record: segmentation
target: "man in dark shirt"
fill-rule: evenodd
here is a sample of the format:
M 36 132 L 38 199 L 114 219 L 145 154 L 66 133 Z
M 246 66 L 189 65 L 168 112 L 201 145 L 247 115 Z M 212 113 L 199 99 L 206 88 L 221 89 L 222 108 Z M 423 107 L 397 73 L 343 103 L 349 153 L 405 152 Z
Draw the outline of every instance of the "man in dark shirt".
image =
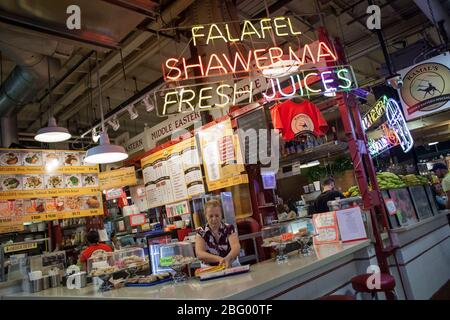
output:
M 333 178 L 327 178 L 322 182 L 323 192 L 319 195 L 315 201 L 314 205 L 315 209 L 315 213 L 321 213 L 330 211 L 326 202 L 334 200 L 338 198 L 344 199 L 345 198 L 343 194 L 338 191 L 335 190 L 335 182 Z

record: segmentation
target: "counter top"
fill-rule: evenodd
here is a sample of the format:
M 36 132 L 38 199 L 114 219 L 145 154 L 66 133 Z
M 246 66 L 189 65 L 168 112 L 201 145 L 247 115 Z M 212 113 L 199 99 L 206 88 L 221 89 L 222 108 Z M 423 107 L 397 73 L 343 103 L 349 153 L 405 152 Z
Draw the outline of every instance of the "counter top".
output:
M 340 243 L 320 245 L 311 256 L 303 257 L 296 252 L 290 253 L 288 261 L 280 265 L 272 259 L 251 266 L 249 273 L 242 274 L 214 280 L 202 281 L 195 279 L 190 279 L 181 284 L 167 283 L 150 287 L 126 287 L 101 293 L 91 285 L 78 290 L 70 290 L 64 287 L 54 288 L 32 294 L 23 292 L 2 297 L 9 300 L 18 299 L 124 299 L 246 299 L 277 286 L 290 281 L 303 275 L 363 249 L 370 245 L 369 239 L 345 244 Z
M 393 229 L 391 231 L 395 233 L 400 233 L 414 229 L 425 224 L 427 224 L 439 219 L 446 220 L 446 214 L 450 213 L 450 210 L 440 210 L 438 214 L 419 221 L 410 225 Z

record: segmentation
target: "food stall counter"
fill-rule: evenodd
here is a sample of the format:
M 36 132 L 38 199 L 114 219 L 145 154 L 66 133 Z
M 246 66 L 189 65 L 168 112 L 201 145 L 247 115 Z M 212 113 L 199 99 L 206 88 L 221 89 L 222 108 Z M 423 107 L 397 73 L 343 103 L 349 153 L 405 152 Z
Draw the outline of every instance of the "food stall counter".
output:
M 203 281 L 195 279 L 190 279 L 182 283 L 174 284 L 170 282 L 150 287 L 126 287 L 101 293 L 93 285 L 80 289 L 68 289 L 64 287 L 54 288 L 32 294 L 23 292 L 2 297 L 2 299 L 8 300 L 23 299 L 59 299 L 63 300 L 72 299 L 252 299 L 287 298 L 284 294 L 291 294 L 297 290 L 301 290 L 301 294 L 304 299 L 313 299 L 326 293 L 328 289 L 324 287 L 319 291 L 319 287 L 325 284 L 337 287 L 342 287 L 340 281 L 349 281 L 350 277 L 355 275 L 358 267 L 353 264 L 364 259 L 372 246 L 370 240 L 363 240 L 349 243 L 335 243 L 316 246 L 313 254 L 309 256 L 301 256 L 296 252 L 290 252 L 288 261 L 280 265 L 274 259 L 251 265 L 250 272 L 225 278 Z M 302 287 L 302 283 L 315 285 L 315 291 L 307 287 Z M 348 274 L 349 279 L 343 279 L 339 270 Z M 368 263 L 370 258 L 366 258 Z

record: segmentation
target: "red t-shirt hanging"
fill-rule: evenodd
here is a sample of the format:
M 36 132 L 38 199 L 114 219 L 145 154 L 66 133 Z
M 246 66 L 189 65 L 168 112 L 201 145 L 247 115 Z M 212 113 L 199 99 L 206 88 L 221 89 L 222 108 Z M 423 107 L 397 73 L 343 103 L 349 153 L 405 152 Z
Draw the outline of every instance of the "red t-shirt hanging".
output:
M 328 130 L 328 124 L 318 109 L 314 104 L 307 100 L 299 104 L 295 103 L 289 100 L 275 106 L 270 110 L 273 124 L 275 129 L 279 129 L 281 132 L 284 140 L 288 141 L 294 139 L 295 135 L 304 132 L 310 132 L 317 136 L 323 136 Z

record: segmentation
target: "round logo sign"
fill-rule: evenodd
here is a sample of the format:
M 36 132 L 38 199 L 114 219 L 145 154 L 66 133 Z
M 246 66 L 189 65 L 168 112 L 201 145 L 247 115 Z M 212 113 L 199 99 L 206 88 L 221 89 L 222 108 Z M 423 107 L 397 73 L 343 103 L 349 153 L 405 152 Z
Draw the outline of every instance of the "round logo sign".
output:
M 297 114 L 291 121 L 291 129 L 294 133 L 295 134 L 302 132 L 313 132 L 314 130 L 314 124 L 312 120 L 308 115 L 304 114 Z
M 450 70 L 445 65 L 438 63 L 424 63 L 412 68 L 403 78 L 403 85 L 400 91 L 402 99 L 408 106 L 408 113 L 413 113 L 417 111 L 429 111 L 437 109 L 446 104 L 446 100 L 435 99 L 440 96 L 450 94 L 450 86 L 448 82 L 446 85 L 446 80 L 450 79 Z

